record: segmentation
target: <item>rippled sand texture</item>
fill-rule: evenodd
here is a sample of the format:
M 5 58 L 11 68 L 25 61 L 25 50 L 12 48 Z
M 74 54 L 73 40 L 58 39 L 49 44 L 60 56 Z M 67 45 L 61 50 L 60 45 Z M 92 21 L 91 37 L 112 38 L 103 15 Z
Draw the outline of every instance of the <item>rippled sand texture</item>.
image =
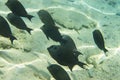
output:
M 63 34 L 67 34 L 71 36 L 75 42 L 78 49 L 80 51 L 84 54 L 83 56 L 79 56 L 79 60 L 88 64 L 89 65 L 85 67 L 89 70 L 84 70 L 76 66 L 74 68 L 72 73 L 67 67 L 62 66 L 69 74 L 72 80 L 119 80 L 120 78 L 120 53 L 120 37 L 119 39 L 120 31 L 120 0 L 19 0 L 25 7 L 29 13 L 35 16 L 32 20 L 32 22 L 31 22 L 25 18 L 23 18 L 25 22 L 30 28 L 35 29 L 32 31 L 32 35 L 30 35 L 25 31 L 20 30 L 15 28 L 14 26 L 10 25 L 13 33 L 17 38 L 19 40 L 16 40 L 12 46 L 9 40 L 9 39 L 0 36 L 0 80 L 54 80 L 48 71 L 46 67 L 48 66 L 48 61 L 51 63 L 57 63 L 50 56 L 46 48 L 53 44 L 60 44 L 52 41 L 53 40 L 48 40 L 41 30 L 39 29 L 43 24 L 39 19 L 39 18 L 36 13 L 38 10 L 43 9 L 48 10 L 54 19 L 56 23 L 60 28 L 60 32 Z M 96 28 L 101 30 L 102 33 L 104 37 L 105 41 L 106 48 L 110 51 L 105 54 L 108 56 L 105 56 L 104 52 L 97 48 L 95 44 L 93 39 L 92 32 Z M 10 12 L 8 8 L 4 5 L 7 0 L 0 0 L 0 15 L 6 17 L 6 15 Z

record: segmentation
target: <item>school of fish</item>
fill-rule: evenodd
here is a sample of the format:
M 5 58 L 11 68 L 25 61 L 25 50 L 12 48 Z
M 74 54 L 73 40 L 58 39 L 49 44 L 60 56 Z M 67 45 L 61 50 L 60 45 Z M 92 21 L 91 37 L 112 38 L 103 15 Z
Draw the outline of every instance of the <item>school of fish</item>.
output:
M 67 66 L 72 72 L 72 70 L 75 65 L 81 66 L 80 67 L 84 69 L 86 68 L 83 66 L 87 66 L 87 64 L 78 60 L 78 56 L 80 55 L 84 55 L 84 54 L 78 51 L 74 41 L 69 35 L 65 35 L 60 33 L 59 28 L 60 27 L 56 26 L 55 22 L 51 15 L 50 14 L 47 10 L 42 9 L 37 12 L 37 14 L 39 17 L 39 18 L 43 24 L 40 28 L 43 32 L 48 40 L 51 39 L 56 42 L 57 42 L 61 43 L 58 45 L 54 45 L 48 46 L 47 51 L 48 49 L 49 54 L 59 65 L 53 63 L 46 67 L 52 76 L 57 80 L 71 80 L 68 74 L 67 73 L 61 66 Z M 10 24 L 14 26 L 19 29 L 24 30 L 26 30 L 31 36 L 31 31 L 34 29 L 29 28 L 21 17 L 24 17 L 30 20 L 30 22 L 33 17 L 34 19 L 34 16 L 29 14 L 28 13 L 25 9 L 23 5 L 21 4 L 19 0 L 8 0 L 5 4 L 11 11 L 11 13 L 8 13 L 6 17 Z M 14 40 L 18 40 L 17 39 L 12 33 L 9 25 L 5 18 L 0 15 L 0 35 L 4 37 L 9 38 L 12 44 L 10 45 L 12 45 Z M 104 53 L 108 52 L 108 51 L 105 47 L 104 37 L 99 29 L 94 29 L 92 33 L 93 33 L 93 38 L 96 45 L 99 49 L 104 51 Z

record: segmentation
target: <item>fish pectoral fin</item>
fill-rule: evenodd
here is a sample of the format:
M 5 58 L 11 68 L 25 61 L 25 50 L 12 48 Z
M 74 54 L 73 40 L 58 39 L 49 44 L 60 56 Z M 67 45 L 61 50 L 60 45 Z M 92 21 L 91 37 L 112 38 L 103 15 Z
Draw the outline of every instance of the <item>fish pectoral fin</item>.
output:
M 49 41 L 49 35 L 48 37 L 46 31 L 44 27 L 46 25 L 44 25 L 41 27 L 40 28 L 43 32 Z
M 83 54 L 75 49 L 72 51 L 74 52 L 76 57 L 80 56 L 78 55 L 83 55 Z
M 74 66 L 72 65 L 67 66 L 69 67 L 69 68 L 71 72 Z
M 57 29 L 62 29 L 60 27 L 56 26 L 54 27 Z
M 87 64 L 79 61 L 78 64 L 81 68 L 85 69 L 84 65 L 88 65 Z

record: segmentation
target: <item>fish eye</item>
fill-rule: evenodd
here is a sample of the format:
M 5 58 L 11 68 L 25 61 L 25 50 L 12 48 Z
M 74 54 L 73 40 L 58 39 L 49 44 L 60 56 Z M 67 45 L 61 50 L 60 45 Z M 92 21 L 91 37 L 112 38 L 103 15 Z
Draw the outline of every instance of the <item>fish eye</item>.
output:
M 54 49 L 57 49 L 56 45 L 55 47 L 54 45 Z
M 52 48 L 55 46 L 53 45 L 51 46 L 49 47 Z

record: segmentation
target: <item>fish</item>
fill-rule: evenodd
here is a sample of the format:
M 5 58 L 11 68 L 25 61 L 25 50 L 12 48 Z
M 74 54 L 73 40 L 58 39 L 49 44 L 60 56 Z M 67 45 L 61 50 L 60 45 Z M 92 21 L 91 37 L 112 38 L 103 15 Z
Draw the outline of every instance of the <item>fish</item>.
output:
M 32 30 L 32 29 L 27 27 L 27 26 L 21 17 L 18 16 L 13 14 L 14 13 L 9 13 L 6 18 L 7 18 L 8 21 L 14 26 L 19 29 L 26 30 L 30 35 Z
M 54 41 L 62 43 L 63 42 L 64 44 L 65 40 L 63 40 L 60 32 L 59 31 L 59 27 L 56 26 L 54 21 L 52 17 L 51 16 L 48 11 L 44 10 L 39 10 L 37 13 L 39 17 L 44 24 L 40 29 L 43 31 L 49 41 L 49 37 L 50 38 Z
M 18 16 L 22 17 L 26 17 L 27 18 L 31 21 L 31 20 L 34 16 L 28 14 L 23 5 L 17 0 L 8 0 L 5 4 L 12 12 L 13 13 Z
M 10 38 L 11 44 L 13 44 L 13 41 L 16 40 L 17 40 L 17 38 L 13 36 L 9 25 L 7 21 L 6 21 L 4 17 L 0 16 L 0 35 L 4 36 L 2 37 Z
M 55 23 L 51 15 L 50 15 L 48 11 L 44 10 L 39 10 L 37 13 L 40 19 L 45 25 L 50 26 L 55 26 Z
M 55 79 L 56 80 L 71 80 L 67 72 L 60 66 L 56 64 L 52 64 L 47 67 L 48 70 Z
M 74 41 L 73 40 L 69 35 L 62 35 L 62 39 L 66 41 L 66 43 L 61 43 L 61 46 L 66 47 L 66 49 L 67 49 L 75 54 L 77 58 L 79 55 L 83 55 L 84 54 L 78 51 Z
M 58 29 L 60 29 L 58 27 L 54 26 L 43 25 L 40 29 L 41 29 L 46 36 L 49 41 L 49 37 L 50 38 L 54 41 L 62 43 L 63 43 L 67 42 L 63 39 L 62 38 L 61 34 Z
M 78 65 L 82 68 L 84 68 L 84 64 L 85 65 L 87 64 L 79 61 L 78 62 L 78 58 L 74 55 L 74 53 L 68 50 L 67 47 L 64 47 L 60 45 L 52 45 L 46 49 L 48 50 L 48 51 L 50 55 L 55 61 L 61 65 L 66 66 L 68 66 L 71 71 L 73 70 L 71 69 L 75 66 L 73 65 Z
M 105 48 L 105 46 L 104 39 L 101 32 L 99 32 L 101 31 L 97 29 L 93 31 L 93 35 L 94 41 L 98 48 L 104 51 L 105 53 L 109 51 Z

